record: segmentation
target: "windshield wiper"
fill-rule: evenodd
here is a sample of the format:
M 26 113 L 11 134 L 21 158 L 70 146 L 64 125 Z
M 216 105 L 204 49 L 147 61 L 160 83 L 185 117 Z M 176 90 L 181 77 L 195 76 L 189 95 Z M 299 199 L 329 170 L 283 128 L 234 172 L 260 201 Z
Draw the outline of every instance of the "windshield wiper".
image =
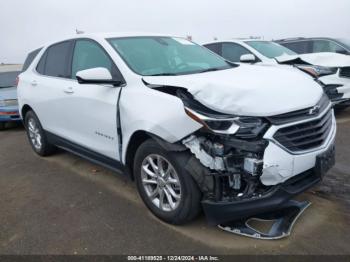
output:
M 148 76 L 176 76 L 179 74 L 171 73 L 161 73 L 157 74 L 147 75 Z
M 198 73 L 202 73 L 215 71 L 222 70 L 222 68 L 207 68 L 209 69 L 205 69 L 198 72 Z

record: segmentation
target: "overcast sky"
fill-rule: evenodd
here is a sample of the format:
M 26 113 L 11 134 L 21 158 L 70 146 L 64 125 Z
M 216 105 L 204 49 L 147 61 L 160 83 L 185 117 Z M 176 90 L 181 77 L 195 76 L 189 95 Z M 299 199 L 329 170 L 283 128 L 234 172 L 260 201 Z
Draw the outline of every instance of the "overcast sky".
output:
M 209 41 L 216 37 L 220 39 L 236 37 L 262 36 L 266 39 L 302 36 L 325 36 L 350 38 L 350 0 L 344 0 L 231 0 L 111 0 L 0 0 L 0 62 L 13 63 L 22 63 L 28 52 L 50 41 L 73 34 L 76 28 L 88 32 L 136 31 L 155 32 L 184 36 L 193 35 L 193 40 L 198 42 Z

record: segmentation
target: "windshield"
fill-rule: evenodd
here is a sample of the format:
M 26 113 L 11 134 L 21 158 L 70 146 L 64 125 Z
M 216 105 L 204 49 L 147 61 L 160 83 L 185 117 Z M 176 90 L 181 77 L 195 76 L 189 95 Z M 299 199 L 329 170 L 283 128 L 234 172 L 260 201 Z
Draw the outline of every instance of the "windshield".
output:
M 5 88 L 12 87 L 16 85 L 16 77 L 22 72 L 18 71 L 13 71 L 15 72 L 6 72 L 0 73 L 0 88 Z
M 263 55 L 269 58 L 275 58 L 279 56 L 288 55 L 298 55 L 295 52 L 283 46 L 273 42 L 263 41 L 246 41 L 248 42 L 244 42 L 256 50 Z
M 136 73 L 144 76 L 159 75 L 180 75 L 227 69 L 233 66 L 227 62 L 222 58 L 203 47 L 187 40 L 182 38 L 162 37 L 127 37 L 125 38 L 114 38 L 108 40 L 113 47 L 120 55 L 129 67 Z

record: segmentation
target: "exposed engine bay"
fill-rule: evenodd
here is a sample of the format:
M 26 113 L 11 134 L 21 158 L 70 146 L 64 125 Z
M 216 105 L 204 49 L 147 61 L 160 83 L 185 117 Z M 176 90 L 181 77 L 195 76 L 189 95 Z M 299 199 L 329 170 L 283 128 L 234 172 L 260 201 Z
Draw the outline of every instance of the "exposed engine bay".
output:
M 216 201 L 230 201 L 253 197 L 263 193 L 269 188 L 265 186 L 260 182 L 260 178 L 263 168 L 263 155 L 268 142 L 262 138 L 263 134 L 269 128 L 269 123 L 261 118 L 249 117 L 238 117 L 217 112 L 206 107 L 197 101 L 184 89 L 175 87 L 166 90 L 171 90 L 172 94 L 178 96 L 184 103 L 186 113 L 195 118 L 195 113 L 200 113 L 208 117 L 203 123 L 204 127 L 181 141 L 184 146 L 189 149 L 195 159 L 190 160 L 188 168 L 195 178 L 198 184 L 202 186 L 201 190 L 205 194 L 204 198 Z
M 263 162 L 262 158 L 264 149 L 266 145 L 265 141 L 257 142 L 252 142 L 246 145 L 244 141 L 241 141 L 222 136 L 215 136 L 208 134 L 201 134 L 199 131 L 198 136 L 192 135 L 181 142 L 190 150 L 203 166 L 207 167 L 210 171 L 208 174 L 213 180 L 211 191 L 207 192 L 206 198 L 218 201 L 226 200 L 231 201 L 237 199 L 249 198 L 263 193 L 266 189 L 261 183 L 259 179 L 263 168 Z M 254 148 L 254 151 L 246 151 L 248 147 Z M 238 146 L 241 142 L 242 146 Z

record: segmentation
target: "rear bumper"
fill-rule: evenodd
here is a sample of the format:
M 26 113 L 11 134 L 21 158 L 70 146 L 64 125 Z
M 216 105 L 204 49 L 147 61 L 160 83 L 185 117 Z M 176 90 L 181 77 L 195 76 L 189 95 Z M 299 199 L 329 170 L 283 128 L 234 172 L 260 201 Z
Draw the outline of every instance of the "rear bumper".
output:
M 275 186 L 265 194 L 248 199 L 233 202 L 225 201 L 216 202 L 208 200 L 202 201 L 202 205 L 209 224 L 217 225 L 222 223 L 234 221 L 238 219 L 246 218 L 280 208 L 289 200 L 299 194 L 305 191 L 318 183 L 322 180 L 321 176 L 317 175 L 313 169 L 307 171 L 288 180 L 282 184 Z
M 21 118 L 19 112 L 18 107 L 7 107 L 5 108 L 0 108 L 0 122 L 8 122 L 17 121 L 21 121 Z

